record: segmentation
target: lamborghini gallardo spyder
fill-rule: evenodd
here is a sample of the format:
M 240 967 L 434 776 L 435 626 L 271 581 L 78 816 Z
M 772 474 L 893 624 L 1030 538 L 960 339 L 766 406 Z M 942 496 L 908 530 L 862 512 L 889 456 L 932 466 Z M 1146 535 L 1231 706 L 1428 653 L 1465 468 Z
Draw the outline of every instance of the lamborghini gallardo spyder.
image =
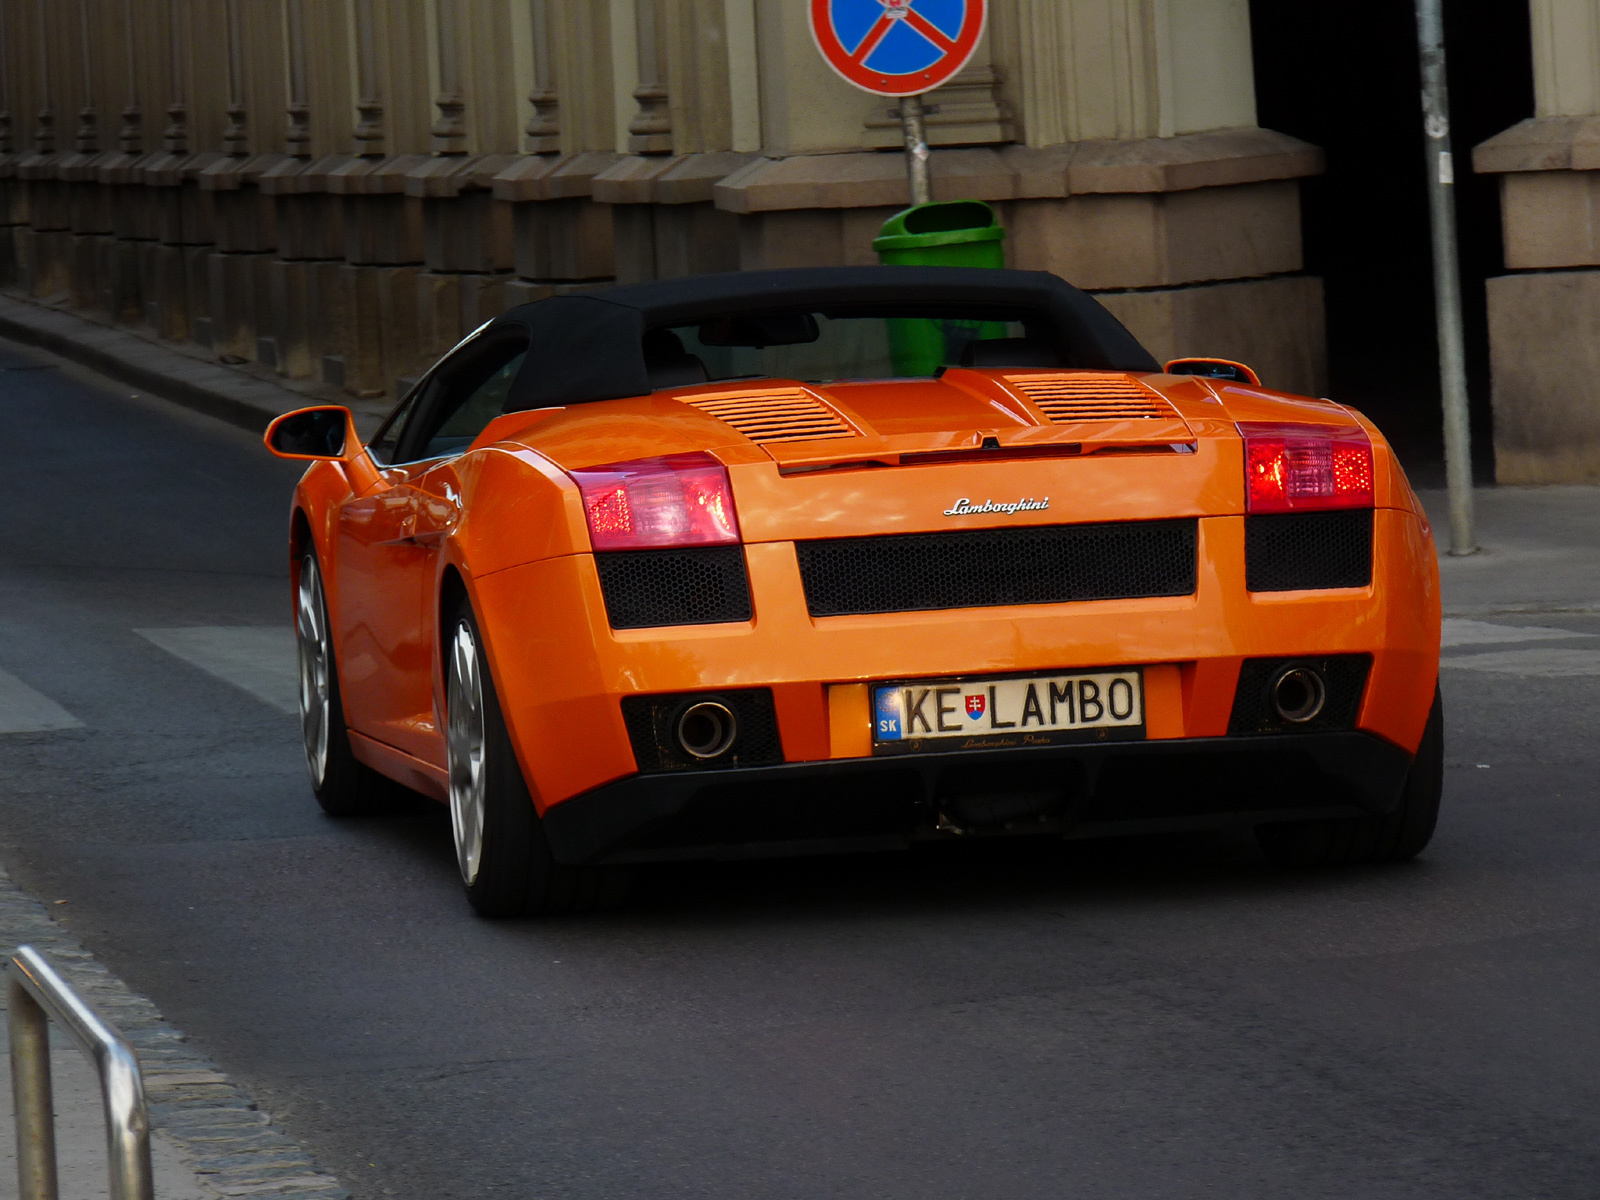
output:
M 505 311 L 439 360 L 365 445 L 345 408 L 310 408 L 278 418 L 266 436 L 275 453 L 313 460 L 294 495 L 289 529 L 306 758 L 317 799 L 334 815 L 370 810 L 396 782 L 447 804 L 469 901 L 484 915 L 572 910 L 601 899 L 624 864 L 661 859 L 899 847 L 921 840 L 1030 835 L 1072 837 L 1233 825 L 1253 829 L 1269 857 L 1292 864 L 1392 860 L 1416 855 L 1432 835 L 1441 793 L 1440 594 L 1429 522 L 1382 435 L 1352 408 L 1266 389 L 1247 366 L 1209 358 L 1158 364 L 1098 302 L 1048 273 L 877 266 L 733 273 L 567 294 Z

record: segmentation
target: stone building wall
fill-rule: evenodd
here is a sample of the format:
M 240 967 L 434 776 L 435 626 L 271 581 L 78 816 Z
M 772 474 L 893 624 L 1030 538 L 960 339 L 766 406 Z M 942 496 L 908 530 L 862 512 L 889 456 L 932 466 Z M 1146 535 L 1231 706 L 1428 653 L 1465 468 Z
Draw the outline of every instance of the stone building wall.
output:
M 797 0 L 0 0 L 0 281 L 33 298 L 207 348 L 225 361 L 257 361 L 290 378 L 319 378 L 376 399 L 505 306 L 599 283 L 748 268 L 869 262 L 876 227 L 908 200 L 895 103 L 851 88 L 823 66 Z M 1256 126 L 1247 0 L 993 0 L 988 32 L 965 72 L 927 98 L 935 197 L 988 199 L 1000 209 L 1012 266 L 1051 270 L 1099 295 L 1158 356 L 1205 353 L 1250 361 L 1272 385 L 1318 393 L 1326 377 L 1320 282 L 1302 273 L 1298 179 L 1322 169 L 1317 148 Z

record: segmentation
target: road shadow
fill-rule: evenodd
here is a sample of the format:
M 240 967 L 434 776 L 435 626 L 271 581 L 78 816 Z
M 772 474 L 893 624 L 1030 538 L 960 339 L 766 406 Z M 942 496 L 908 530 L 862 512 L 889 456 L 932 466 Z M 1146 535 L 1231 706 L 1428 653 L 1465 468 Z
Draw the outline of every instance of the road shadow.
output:
M 984 912 L 1123 903 L 1171 905 L 1315 895 L 1371 886 L 1374 881 L 1421 882 L 1427 863 L 1320 869 L 1288 869 L 1266 862 L 1249 829 L 1076 840 L 1047 837 L 976 838 L 914 844 L 906 850 L 746 859 L 698 859 L 630 865 L 625 898 L 605 912 L 528 919 L 532 922 L 712 923 L 852 915 L 902 915 L 913 912 Z M 456 865 L 447 808 L 428 798 L 409 792 L 384 816 L 350 819 L 353 826 L 426 868 L 434 882 L 455 884 Z
M 1285 869 L 1265 861 L 1248 830 L 1076 841 L 1030 838 L 915 845 L 906 851 L 757 860 L 672 862 L 635 867 L 629 897 L 619 915 L 675 923 L 786 919 L 807 914 L 822 917 L 943 913 L 975 915 L 1114 905 L 1203 905 L 1332 894 L 1378 882 L 1419 883 L 1426 872 L 1419 863 L 1320 870 Z

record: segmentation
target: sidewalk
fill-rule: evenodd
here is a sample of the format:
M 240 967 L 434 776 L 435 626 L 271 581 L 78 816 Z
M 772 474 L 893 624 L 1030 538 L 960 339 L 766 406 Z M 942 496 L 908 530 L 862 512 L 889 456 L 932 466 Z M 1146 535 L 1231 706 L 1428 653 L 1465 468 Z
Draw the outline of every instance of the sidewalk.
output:
M 285 380 L 257 364 L 223 365 L 199 346 L 170 344 L 125 328 L 98 324 L 77 313 L 43 306 L 0 293 L 0 336 L 42 349 L 146 393 L 260 433 L 276 415 L 317 404 L 341 404 L 352 409 L 362 436 L 371 434 L 393 404 L 388 400 L 366 401 L 353 399 L 334 387 L 309 380 Z
M 56 1130 L 59 1194 L 70 1200 L 101 1200 L 109 1195 L 105 1129 L 101 1114 L 99 1088 L 93 1067 L 70 1039 L 52 1028 L 52 1080 L 57 1116 Z M 157 1130 L 151 1140 L 154 1192 L 158 1200 L 212 1200 L 220 1194 L 205 1187 L 170 1138 Z M 0 1106 L 0 1200 L 15 1200 L 18 1196 L 15 1136 L 11 1105 Z M 0 1042 L 0 1071 L 9 1079 L 9 1042 Z
M 1479 553 L 1459 558 L 1440 552 L 1440 567 L 1444 609 L 1446 617 L 1476 617 L 1517 614 L 1555 614 L 1600 615 L 1600 486 L 1484 487 L 1474 492 Z M 1433 523 L 1436 543 L 1442 547 L 1448 543 L 1448 503 L 1443 490 L 1418 491 Z
M 250 1097 L 167 1022 L 148 999 L 134 993 L 96 960 L 42 902 L 25 894 L 0 869 L 0 948 L 7 956 L 18 944 L 29 944 L 44 955 L 75 990 L 128 1039 L 141 1063 L 152 1130 L 152 1152 L 156 1200 L 349 1200 L 337 1179 L 317 1168 L 308 1155 L 276 1128 Z M 92 1066 L 72 1042 L 52 1028 L 52 1056 L 60 1193 L 69 1200 L 108 1196 L 108 1163 L 99 1088 Z M 0 1084 L 0 1200 L 13 1200 L 18 1195 L 8 1054 L 0 1054 L 5 1081 Z M 4 1013 L 6 990 L 0 986 L 0 1014 Z

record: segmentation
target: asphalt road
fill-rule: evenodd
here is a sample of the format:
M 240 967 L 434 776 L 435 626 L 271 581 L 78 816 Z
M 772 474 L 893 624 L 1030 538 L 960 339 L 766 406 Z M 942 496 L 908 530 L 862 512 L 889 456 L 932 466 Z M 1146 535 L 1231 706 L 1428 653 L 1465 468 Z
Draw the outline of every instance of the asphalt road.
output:
M 295 468 L 267 457 L 254 436 L 80 380 L 27 352 L 0 349 L 0 666 L 24 710 L 35 693 L 79 725 L 0 735 L 0 858 L 22 886 L 53 902 L 93 951 L 233 1073 L 359 1197 L 1185 1197 L 1592 1197 L 1600 1186 L 1600 754 L 1591 719 L 1600 686 L 1585 639 L 1495 632 L 1511 625 L 1600 634 L 1594 616 L 1477 614 L 1492 629 L 1463 652 L 1500 655 L 1498 668 L 1446 672 L 1448 770 L 1441 832 L 1422 861 L 1401 867 L 1301 874 L 1265 867 L 1248 844 L 1222 839 L 961 847 L 959 852 L 653 869 L 621 914 L 493 924 L 473 918 L 459 892 L 442 810 L 342 823 L 321 816 L 308 793 L 293 717 L 136 631 L 281 628 L 289 617 L 283 525 Z M 1512 556 L 1506 578 L 1538 580 Z

